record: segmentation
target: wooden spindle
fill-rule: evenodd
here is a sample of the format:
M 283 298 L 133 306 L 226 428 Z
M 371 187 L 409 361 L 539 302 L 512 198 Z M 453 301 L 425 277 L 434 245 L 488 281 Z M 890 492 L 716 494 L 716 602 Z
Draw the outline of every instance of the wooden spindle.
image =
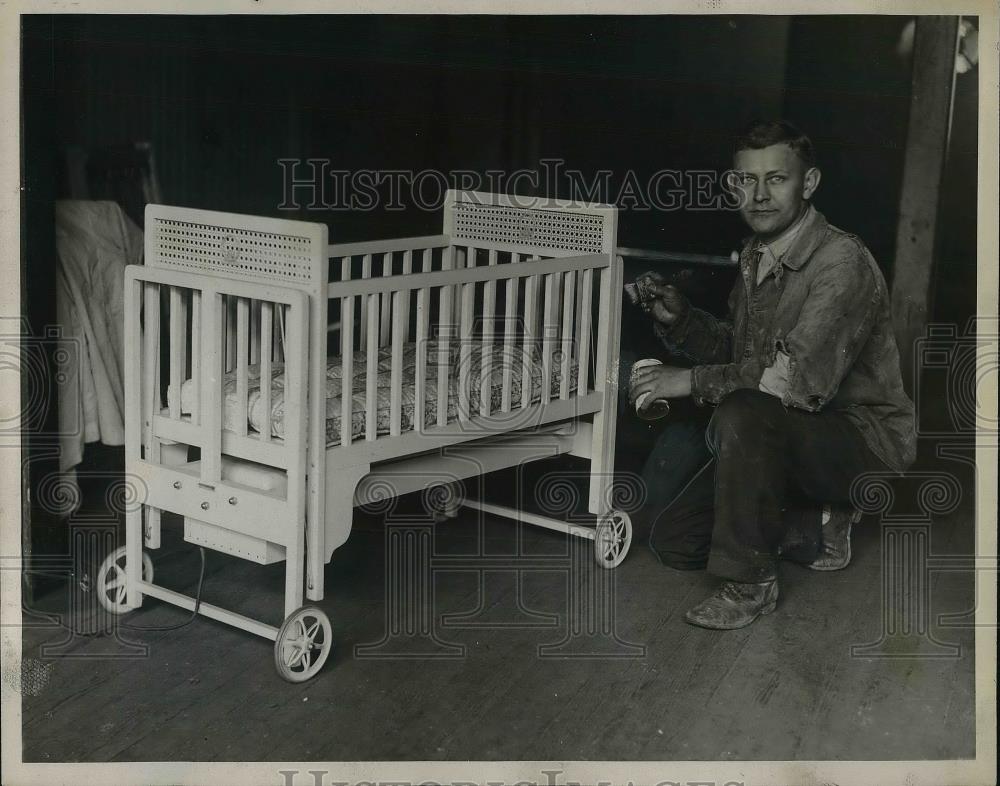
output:
M 377 340 L 379 325 L 379 293 L 371 293 L 366 296 L 368 303 L 368 339 L 366 355 L 366 439 L 373 442 L 377 436 L 377 393 L 379 348 Z
M 250 358 L 249 362 L 252 364 L 259 364 L 260 360 L 260 347 L 261 301 L 255 299 L 251 302 L 250 317 Z
M 269 302 L 263 302 L 261 308 L 261 350 L 260 375 L 260 399 L 262 414 L 260 426 L 260 439 L 265 442 L 270 442 L 272 437 L 271 414 L 272 386 L 271 381 L 272 372 L 273 322 L 273 304 Z
M 405 332 L 406 327 L 401 319 L 396 318 L 392 326 L 390 381 L 390 435 L 397 436 L 401 433 L 402 403 L 402 381 L 403 371 Z M 400 290 L 392 293 L 393 298 L 392 302 L 393 312 L 398 315 L 401 309 L 404 298 L 409 296 L 409 291 Z
M 173 392 L 168 402 L 169 406 L 169 418 L 177 420 L 181 418 L 181 390 L 185 375 L 187 343 L 186 331 L 187 325 L 182 290 L 172 285 L 169 289 L 169 340 L 170 344 L 169 355 L 169 384 Z
M 542 339 L 542 364 L 541 404 L 550 401 L 554 348 L 559 332 L 559 327 L 556 314 L 558 307 L 558 298 L 557 287 L 559 280 L 559 274 L 549 274 L 545 276 Z
M 569 399 L 572 351 L 573 321 L 576 302 L 576 271 L 569 271 L 564 274 L 562 323 L 561 346 L 560 387 L 559 397 L 564 400 Z
M 191 301 L 191 345 L 192 349 L 191 356 L 191 384 L 193 393 L 191 413 L 192 421 L 196 425 L 200 424 L 201 384 L 201 342 L 202 296 L 200 290 L 192 290 Z
M 590 355 L 592 324 L 593 268 L 588 268 L 583 271 L 582 282 L 580 317 L 578 333 L 577 350 L 578 376 L 577 395 L 582 396 L 588 392 L 590 363 Z
M 525 409 L 530 405 L 533 391 L 532 380 L 535 333 L 537 289 L 538 283 L 538 276 L 530 276 L 525 279 L 524 324 L 522 354 L 522 383 L 520 403 L 520 408 Z
M 408 339 L 410 335 L 410 310 L 412 295 L 412 290 L 406 290 L 399 313 L 394 315 L 395 319 L 402 321 L 405 331 L 404 336 L 404 340 Z M 402 275 L 408 275 L 412 273 L 413 250 L 407 250 L 403 252 L 402 269 Z
M 440 287 L 438 330 L 437 381 L 438 391 L 437 421 L 439 426 L 447 425 L 450 368 L 449 357 L 449 339 L 452 328 L 452 318 L 454 286 L 448 285 Z M 442 270 L 449 270 L 454 268 L 454 247 L 448 247 L 444 253 L 442 261 Z
M 516 320 L 519 291 L 519 279 L 513 277 L 507 280 L 505 298 L 504 343 L 502 362 L 502 379 L 501 412 L 511 412 L 513 372 L 514 368 L 514 356 L 515 334 L 517 327 Z
M 160 285 L 146 282 L 143 286 L 144 349 L 142 366 L 143 412 L 142 424 L 145 435 L 146 461 L 159 462 L 158 442 L 154 445 L 152 422 L 153 415 L 161 414 L 158 368 L 160 364 L 160 328 L 161 306 Z M 177 390 L 174 394 L 179 397 L 181 391 Z M 197 396 L 199 391 L 194 391 Z
M 204 378 L 202 389 L 198 392 L 202 397 L 201 411 L 203 426 L 201 430 L 200 478 L 203 483 L 213 484 L 221 480 L 221 463 L 223 412 L 223 385 L 226 349 L 221 333 L 228 320 L 228 307 L 224 297 L 220 293 L 209 291 L 203 298 L 204 317 L 201 327 L 202 338 L 201 345 Z
M 340 442 L 343 447 L 351 444 L 353 437 L 353 387 L 354 365 L 354 311 L 355 297 L 342 297 L 341 306 L 341 369 L 342 373 L 341 390 L 341 425 Z
M 363 351 L 367 351 L 368 323 L 368 305 L 369 301 L 367 297 L 363 296 L 361 298 L 360 313 L 359 350 Z M 361 277 L 363 280 L 371 277 L 372 254 L 365 254 L 362 258 L 362 266 Z
M 285 315 L 287 308 L 286 304 L 276 303 L 273 313 L 273 317 L 277 324 L 277 328 L 272 331 L 273 341 L 273 357 L 275 362 L 284 362 L 284 337 Z
M 426 287 L 421 287 L 417 294 L 416 305 L 415 363 L 414 414 L 414 430 L 422 433 L 425 428 L 425 423 L 427 368 L 426 360 L 427 348 L 430 289 Z M 422 268 L 424 272 L 431 272 L 432 266 L 432 252 L 429 248 L 423 251 Z
M 225 350 L 224 369 L 227 373 L 235 368 L 236 354 L 236 298 L 232 296 L 224 296 L 225 310 Z
M 467 421 L 471 415 L 470 399 L 472 379 L 472 327 L 475 293 L 475 283 L 467 283 L 462 285 L 461 292 L 461 310 L 459 327 L 460 331 L 459 342 L 459 372 L 458 381 L 459 389 L 458 414 L 460 420 Z
M 481 369 L 481 374 L 479 382 L 480 394 L 480 415 L 485 416 L 490 415 L 492 407 L 492 373 L 494 318 L 496 294 L 496 280 L 491 280 L 484 283 L 483 306 Z M 497 253 L 496 249 L 490 249 L 488 256 L 488 266 L 497 266 Z
M 398 314 L 391 309 L 392 297 L 393 293 L 386 291 L 381 294 L 380 312 L 379 343 L 380 347 L 385 346 L 390 343 L 390 319 L 394 316 L 398 318 Z M 385 278 L 392 276 L 393 261 L 393 252 L 387 252 L 383 254 L 382 275 Z
M 248 418 L 243 416 L 243 413 L 248 413 L 248 393 L 249 389 L 248 370 L 248 355 L 249 301 L 245 298 L 239 298 L 237 302 L 236 329 L 236 366 L 237 384 L 236 389 L 238 418 L 236 432 L 242 436 L 246 436 L 248 432 Z

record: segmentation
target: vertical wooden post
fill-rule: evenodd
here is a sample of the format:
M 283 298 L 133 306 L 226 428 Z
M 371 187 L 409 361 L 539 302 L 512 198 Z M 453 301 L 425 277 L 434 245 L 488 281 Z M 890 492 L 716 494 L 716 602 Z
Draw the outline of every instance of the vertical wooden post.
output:
M 150 333 L 152 320 L 148 318 L 145 325 L 141 325 L 140 314 L 146 285 L 134 277 L 135 267 L 129 266 L 126 270 L 126 279 L 124 291 L 125 325 L 124 342 L 125 444 L 126 473 L 135 473 L 139 468 L 138 464 L 143 457 L 142 449 L 145 427 L 145 412 L 143 408 L 143 394 L 145 387 L 145 368 L 151 361 L 151 357 L 142 345 Z M 141 579 L 141 554 L 143 535 L 142 512 L 145 505 L 130 505 L 126 510 L 126 572 L 128 580 L 126 604 L 129 609 L 138 608 L 142 602 L 142 592 L 138 583 Z M 153 312 L 148 297 L 146 301 L 146 315 Z M 156 319 L 160 315 L 157 308 Z
M 594 389 L 603 394 L 602 409 L 594 415 L 591 457 L 591 475 L 589 495 L 589 512 L 599 516 L 609 511 L 611 499 L 611 490 L 615 465 L 615 448 L 617 421 L 617 404 L 619 369 L 623 260 L 612 253 L 610 265 L 600 272 L 599 315 L 608 322 L 602 325 L 598 335 L 594 382 Z
M 297 448 L 288 465 L 287 506 L 294 519 L 292 534 L 286 543 L 284 616 L 287 617 L 302 605 L 306 570 L 305 552 L 307 543 L 306 523 L 307 493 L 307 469 L 309 462 L 306 427 L 309 386 L 311 382 L 309 374 L 309 332 L 310 320 L 309 297 L 304 293 L 286 307 L 280 306 L 287 314 L 285 338 L 283 342 L 286 366 L 285 393 L 286 397 L 285 438 Z M 242 342 L 237 345 L 241 355 L 247 352 Z M 315 523 L 322 528 L 322 519 Z M 320 547 L 317 542 L 312 548 Z
M 317 395 L 308 391 L 325 391 L 327 364 L 328 287 L 331 262 L 327 255 L 328 233 L 326 226 L 318 225 L 310 247 L 312 274 L 309 286 L 310 294 L 308 308 L 311 327 L 306 342 L 309 381 L 307 395 L 308 423 L 319 424 L 325 423 L 326 411 L 326 394 Z M 306 551 L 306 597 L 316 602 L 324 597 L 324 565 L 327 559 L 325 510 L 326 506 L 326 428 L 315 426 L 306 429 L 307 448 Z M 350 277 L 351 260 L 349 256 L 343 263 L 343 268 Z M 348 341 L 353 346 L 353 333 Z M 353 325 L 353 310 L 349 317 Z
M 223 421 L 222 413 L 224 364 L 228 358 L 227 349 L 223 336 L 223 326 L 227 323 L 228 309 L 224 296 L 218 291 L 214 291 L 206 286 L 202 291 L 201 299 L 203 312 L 201 321 L 202 389 L 197 392 L 201 399 L 202 431 L 200 481 L 209 484 L 215 484 L 221 480 L 222 427 Z M 268 417 L 264 423 L 269 433 L 271 423 Z M 266 404 L 269 412 L 270 404 L 269 400 Z
M 913 58 L 912 89 L 901 198 L 891 296 L 895 334 L 899 350 L 904 385 L 911 396 L 917 383 L 913 361 L 914 342 L 924 333 L 929 313 L 931 276 L 936 248 L 937 222 L 941 182 L 947 147 L 955 72 L 955 61 L 958 36 L 958 17 L 922 16 L 917 18 Z

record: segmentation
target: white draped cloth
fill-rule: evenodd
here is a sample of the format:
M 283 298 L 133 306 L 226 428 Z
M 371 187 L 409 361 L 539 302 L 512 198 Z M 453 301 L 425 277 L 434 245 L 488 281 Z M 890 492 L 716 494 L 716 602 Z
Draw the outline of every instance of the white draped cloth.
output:
M 142 264 L 143 234 L 115 202 L 72 200 L 56 202 L 56 246 L 58 258 L 56 290 L 57 316 L 67 352 L 62 353 L 57 375 L 58 407 L 60 438 L 60 469 L 64 476 L 64 497 L 70 514 L 80 503 L 75 468 L 82 460 L 85 444 L 98 441 L 111 446 L 124 445 L 123 335 L 124 331 L 124 268 L 130 264 Z M 75 491 L 65 494 L 66 483 Z

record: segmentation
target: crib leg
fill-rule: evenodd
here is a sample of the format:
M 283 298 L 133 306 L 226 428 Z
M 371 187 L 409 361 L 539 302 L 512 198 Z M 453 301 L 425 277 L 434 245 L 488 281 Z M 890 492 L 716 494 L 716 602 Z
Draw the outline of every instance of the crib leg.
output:
M 142 511 L 146 506 L 137 504 L 126 511 L 126 560 L 125 569 L 127 585 L 126 610 L 135 609 L 142 605 L 142 594 L 140 584 L 142 578 L 143 516 Z
M 319 559 L 319 565 L 315 566 L 316 559 L 311 551 L 307 556 L 307 580 L 306 597 L 312 601 L 318 601 L 323 599 L 324 591 L 324 564 L 321 557 Z
M 302 527 L 298 527 L 291 541 L 286 546 L 285 570 L 286 570 L 284 615 L 286 618 L 303 605 L 303 583 L 305 571 L 304 560 L 304 546 L 305 534 Z
M 622 290 L 622 258 L 618 257 L 602 275 L 600 295 L 600 313 L 609 315 L 610 323 L 599 335 L 595 382 L 604 395 L 602 409 L 593 416 L 593 444 L 591 452 L 591 476 L 589 502 L 589 512 L 601 516 L 611 508 L 610 494 L 613 481 L 617 418 L 618 372 L 620 347 L 621 311 L 619 303 L 613 303 L 613 299 L 620 299 Z
M 144 506 L 145 511 L 144 540 L 145 546 L 150 549 L 160 549 L 161 541 L 160 537 L 162 510 L 151 506 Z M 160 441 L 160 464 L 167 466 L 176 466 L 186 464 L 188 457 L 188 444 Z
M 144 533 L 144 542 L 146 547 L 150 549 L 158 549 L 161 544 L 160 534 L 161 530 L 161 509 L 145 506 L 146 514 L 146 519 Z
M 371 470 L 369 464 L 331 468 L 328 473 L 324 497 L 324 508 L 317 516 L 309 516 L 308 528 L 310 549 L 307 554 L 307 580 L 306 597 L 313 601 L 322 600 L 324 591 L 324 567 L 331 557 L 334 550 L 346 541 L 351 531 L 355 502 L 355 494 L 358 484 Z M 318 547 L 312 548 L 314 542 Z
M 321 505 L 312 483 L 318 485 L 319 491 L 323 491 L 323 478 L 317 479 L 314 472 L 308 476 L 309 491 L 307 502 L 306 546 L 306 597 L 312 601 L 322 600 L 324 595 L 325 535 L 324 506 L 332 503 L 327 496 Z
M 324 571 L 325 561 L 324 563 L 322 551 L 308 551 L 306 561 L 307 562 L 306 569 L 307 577 L 306 596 L 310 601 L 317 601 L 322 600 L 324 595 L 324 581 L 325 583 Z

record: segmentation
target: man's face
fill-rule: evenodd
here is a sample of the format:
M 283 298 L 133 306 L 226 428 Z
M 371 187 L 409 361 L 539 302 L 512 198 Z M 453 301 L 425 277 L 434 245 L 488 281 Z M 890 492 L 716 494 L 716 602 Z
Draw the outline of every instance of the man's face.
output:
M 744 220 L 755 233 L 764 238 L 777 236 L 794 222 L 805 208 L 805 203 L 818 185 L 819 173 L 815 168 L 807 169 L 800 157 L 785 142 L 760 149 L 748 149 L 737 152 L 734 158 L 735 186 L 742 191 L 740 212 Z

